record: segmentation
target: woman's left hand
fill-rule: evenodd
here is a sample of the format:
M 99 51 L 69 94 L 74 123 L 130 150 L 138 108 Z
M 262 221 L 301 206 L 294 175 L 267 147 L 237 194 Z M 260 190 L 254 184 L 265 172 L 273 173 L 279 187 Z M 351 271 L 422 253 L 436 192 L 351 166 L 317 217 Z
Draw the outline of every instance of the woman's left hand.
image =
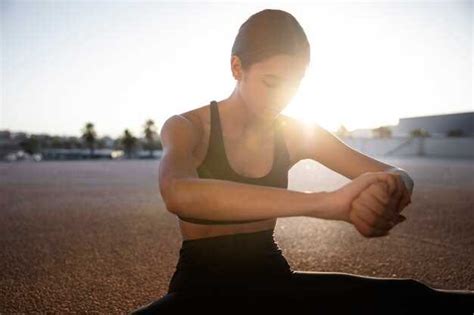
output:
M 352 203 L 350 213 L 351 221 L 359 232 L 365 236 L 373 237 L 374 236 L 382 236 L 387 235 L 388 231 L 407 218 L 399 213 L 411 202 L 411 194 L 412 190 L 407 188 L 404 181 L 399 173 L 395 172 L 387 172 L 392 175 L 388 180 L 371 185 L 368 189 L 362 192 Z M 414 185 L 409 185 L 411 189 Z
M 413 187 L 407 187 L 400 173 L 396 171 L 387 171 L 392 174 L 393 174 L 395 179 L 396 179 L 396 183 L 395 187 L 390 187 L 390 194 L 394 200 L 394 209 L 399 213 L 407 206 L 411 203 L 411 198 Z
M 384 182 L 378 182 L 371 185 L 358 196 L 352 202 L 349 216 L 352 224 L 364 237 L 375 237 L 384 236 L 397 224 L 403 221 L 405 217 L 399 214 L 394 207 L 396 200 L 389 193 L 388 185 Z M 393 186 L 395 186 L 395 180 L 394 177 L 391 181 Z

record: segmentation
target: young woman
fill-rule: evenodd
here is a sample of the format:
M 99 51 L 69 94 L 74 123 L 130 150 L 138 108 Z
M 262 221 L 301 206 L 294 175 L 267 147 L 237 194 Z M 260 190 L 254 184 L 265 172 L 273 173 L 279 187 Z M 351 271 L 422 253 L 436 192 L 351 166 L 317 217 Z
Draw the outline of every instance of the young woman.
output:
M 240 28 L 232 48 L 231 71 L 237 82 L 233 93 L 226 99 L 168 118 L 161 130 L 163 153 L 159 169 L 160 190 L 167 209 L 178 216 L 183 239 L 178 264 L 169 285 L 168 294 L 158 300 L 135 310 L 132 314 L 158 314 L 181 311 L 231 312 L 259 309 L 277 311 L 282 309 L 320 311 L 324 314 L 345 313 L 405 314 L 419 306 L 426 312 L 428 305 L 438 310 L 442 307 L 471 308 L 474 293 L 469 291 L 451 291 L 435 289 L 410 278 L 399 279 L 368 277 L 351 274 L 292 270 L 273 237 L 277 217 L 303 216 L 349 222 L 365 237 L 385 236 L 391 228 L 406 218 L 399 213 L 410 203 L 413 181 L 404 170 L 369 157 L 351 148 L 320 126 L 304 127 L 295 120 L 280 113 L 296 93 L 310 60 L 310 46 L 302 27 L 292 15 L 284 11 L 267 9 L 252 15 Z M 300 192 L 287 189 L 289 169 L 300 160 L 311 158 L 353 180 L 348 184 L 333 192 Z

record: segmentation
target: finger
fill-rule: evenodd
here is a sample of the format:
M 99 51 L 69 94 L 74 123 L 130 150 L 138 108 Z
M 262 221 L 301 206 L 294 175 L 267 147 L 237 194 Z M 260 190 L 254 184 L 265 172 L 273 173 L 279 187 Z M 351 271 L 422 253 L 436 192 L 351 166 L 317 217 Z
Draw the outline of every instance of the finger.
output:
M 394 211 L 400 212 L 400 206 L 401 200 L 403 196 L 405 190 L 405 186 L 401 177 L 399 174 L 394 174 L 396 181 L 396 190 L 394 194 L 394 200 L 395 198 L 394 207 Z
M 379 182 L 372 184 L 369 188 L 364 191 L 368 193 L 378 200 L 381 204 L 386 205 L 388 204 L 390 200 L 390 196 L 387 191 L 387 184 L 383 182 Z
M 397 222 L 398 218 L 399 217 L 395 208 L 394 207 L 394 203 L 393 198 L 394 197 L 388 196 L 388 202 L 385 207 L 384 212 L 384 216 L 388 218 L 390 221 Z M 386 195 L 388 195 L 388 185 L 384 182 L 378 182 L 377 185 L 383 192 Z
M 380 187 L 376 187 L 377 184 L 374 184 L 366 190 L 360 194 L 358 198 L 356 198 L 358 208 L 367 208 L 374 212 L 378 216 L 384 217 L 386 221 L 394 221 L 397 216 L 395 212 L 387 209 L 388 204 L 382 204 L 372 193 L 377 189 L 381 189 Z M 389 200 L 387 195 L 387 199 Z
M 351 219 L 359 233 L 366 237 L 374 237 L 385 236 L 389 234 L 389 230 L 381 230 L 373 227 L 369 224 L 355 212 L 352 214 L 351 212 Z
M 390 200 L 385 209 L 386 212 L 390 213 L 391 216 L 397 217 L 398 214 L 397 209 L 397 203 L 400 202 L 396 199 L 397 197 L 395 194 L 390 196 Z
M 407 205 L 411 203 L 411 200 L 412 190 L 411 190 L 407 187 L 406 186 L 404 182 L 403 184 L 404 188 L 404 193 L 402 199 L 400 203 L 401 203 L 399 212 L 401 212 Z
M 410 194 L 406 188 L 404 191 L 404 193 L 401 199 L 399 208 L 397 212 L 400 213 L 407 205 L 411 203 L 411 199 Z
M 383 190 L 382 187 L 387 188 L 391 185 L 395 184 L 396 192 L 393 196 L 389 196 L 389 202 L 384 206 L 383 211 L 379 211 L 378 213 L 384 216 L 390 222 L 394 224 L 399 223 L 398 218 L 397 205 L 399 205 L 401 197 L 399 199 L 400 190 L 397 181 L 397 174 L 388 173 L 395 176 L 388 176 L 386 181 L 379 181 L 370 185 L 367 189 L 360 194 L 359 197 L 368 194 L 372 194 L 376 191 Z M 369 205 L 374 202 L 369 201 L 363 196 L 364 203 L 365 207 L 368 207 L 372 210 L 377 210 Z M 376 197 L 381 197 L 377 200 L 384 200 L 383 195 L 387 195 L 389 193 L 385 190 L 385 194 L 376 194 Z
M 366 207 L 360 202 L 360 197 L 353 202 L 353 211 L 361 218 L 371 227 L 378 229 L 383 230 L 391 229 L 394 224 L 376 212 Z
M 390 196 L 395 189 L 395 184 L 393 176 L 393 174 L 386 172 L 366 172 L 359 176 L 358 179 L 357 183 L 359 186 L 360 191 L 362 191 L 372 184 L 378 182 L 386 182 L 389 187 L 389 194 Z
M 407 218 L 403 215 L 399 215 L 398 219 L 398 223 L 397 224 L 402 222 L 406 220 Z
M 378 180 L 385 182 L 388 186 L 388 194 L 391 195 L 396 191 L 397 187 L 396 179 L 393 173 L 385 172 L 378 172 L 374 174 L 379 174 L 378 178 L 380 179 Z M 387 176 L 382 176 L 385 175 Z

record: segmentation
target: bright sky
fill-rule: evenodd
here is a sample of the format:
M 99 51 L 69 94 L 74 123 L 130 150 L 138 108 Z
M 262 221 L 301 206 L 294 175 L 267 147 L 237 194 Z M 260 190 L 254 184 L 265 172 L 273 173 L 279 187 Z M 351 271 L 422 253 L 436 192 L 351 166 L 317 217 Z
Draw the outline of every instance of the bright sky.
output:
M 312 48 L 311 63 L 298 93 L 283 113 L 308 122 L 316 122 L 333 131 L 342 123 L 349 129 L 378 127 L 387 124 L 397 124 L 400 117 L 473 111 L 473 9 L 471 1 L 315 1 L 311 4 L 286 1 L 224 3 L 136 1 L 11 1 L 1 0 L 1 88 L 0 128 L 31 133 L 47 132 L 51 134 L 77 136 L 87 121 L 93 122 L 99 135 L 117 137 L 128 127 L 136 136 L 142 136 L 142 127 L 147 119 L 153 119 L 159 128 L 167 117 L 228 97 L 236 84 L 230 72 L 230 51 L 239 27 L 252 14 L 266 8 L 286 10 L 295 16 L 305 30 Z

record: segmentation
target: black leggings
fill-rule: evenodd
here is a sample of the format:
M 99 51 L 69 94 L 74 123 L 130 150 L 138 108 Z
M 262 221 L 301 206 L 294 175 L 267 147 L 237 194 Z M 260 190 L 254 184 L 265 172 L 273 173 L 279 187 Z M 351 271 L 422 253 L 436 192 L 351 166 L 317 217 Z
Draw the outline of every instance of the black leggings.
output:
M 268 312 L 295 311 L 309 311 L 315 314 L 474 314 L 474 291 L 435 289 L 422 282 L 409 278 L 385 278 L 365 276 L 339 272 L 294 271 L 290 267 L 273 237 L 273 229 L 259 232 L 235 234 L 194 240 L 184 240 L 180 252 L 180 256 L 166 295 L 133 311 L 129 314 L 171 314 L 185 311 L 214 313 L 262 311 Z

